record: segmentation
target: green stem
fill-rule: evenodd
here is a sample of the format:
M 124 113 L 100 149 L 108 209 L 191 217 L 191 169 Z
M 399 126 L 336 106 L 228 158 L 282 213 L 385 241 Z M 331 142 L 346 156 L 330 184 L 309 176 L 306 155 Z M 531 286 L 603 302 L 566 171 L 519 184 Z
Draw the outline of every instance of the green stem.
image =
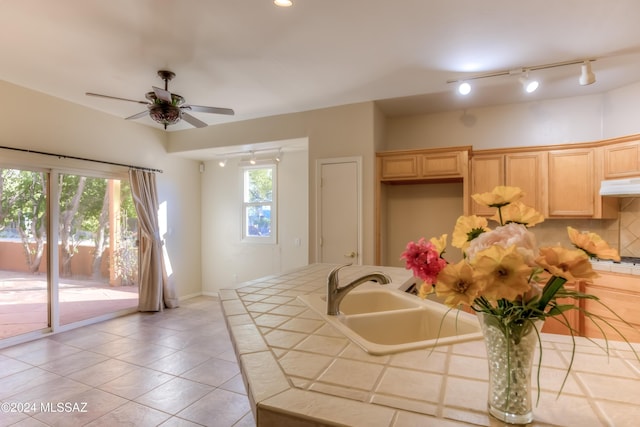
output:
M 547 305 L 564 284 L 566 281 L 566 279 L 558 276 L 552 276 L 549 280 L 545 286 L 540 300 L 538 303 L 538 311 L 544 311 Z

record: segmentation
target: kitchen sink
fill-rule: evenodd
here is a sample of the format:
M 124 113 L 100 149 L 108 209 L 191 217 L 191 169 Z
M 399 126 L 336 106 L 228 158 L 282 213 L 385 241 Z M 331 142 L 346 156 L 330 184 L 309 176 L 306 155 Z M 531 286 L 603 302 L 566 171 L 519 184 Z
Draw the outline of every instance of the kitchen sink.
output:
M 410 308 L 415 308 L 419 306 L 420 302 L 415 300 L 412 296 L 384 289 L 374 289 L 365 291 L 354 290 L 348 293 L 344 298 L 340 305 L 340 312 L 346 315 L 396 310 Z
M 361 291 L 355 290 L 346 295 L 340 307 L 341 314 L 334 316 L 327 315 L 326 295 L 313 294 L 297 297 L 319 314 L 329 323 L 370 354 L 379 355 L 389 354 L 467 341 L 483 339 L 477 317 L 462 311 L 452 310 L 440 303 L 428 300 L 423 300 L 414 295 L 410 295 L 394 289 L 377 289 Z

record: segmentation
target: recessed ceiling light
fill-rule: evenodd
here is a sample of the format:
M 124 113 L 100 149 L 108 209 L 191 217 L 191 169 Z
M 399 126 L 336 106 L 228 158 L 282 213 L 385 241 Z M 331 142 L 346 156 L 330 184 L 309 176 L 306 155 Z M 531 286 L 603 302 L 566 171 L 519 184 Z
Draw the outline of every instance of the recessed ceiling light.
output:
M 280 7 L 289 7 L 293 4 L 291 0 L 274 0 L 274 4 Z

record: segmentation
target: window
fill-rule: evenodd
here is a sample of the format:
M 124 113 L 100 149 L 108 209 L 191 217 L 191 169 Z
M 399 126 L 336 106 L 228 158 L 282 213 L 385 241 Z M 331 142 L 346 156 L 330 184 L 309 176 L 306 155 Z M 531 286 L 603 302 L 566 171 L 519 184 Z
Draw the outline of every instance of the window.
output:
M 276 215 L 276 165 L 262 165 L 260 166 L 250 166 L 242 168 L 243 182 L 243 217 L 242 226 L 243 228 L 242 237 L 244 241 L 266 243 L 276 243 L 276 226 L 277 222 Z

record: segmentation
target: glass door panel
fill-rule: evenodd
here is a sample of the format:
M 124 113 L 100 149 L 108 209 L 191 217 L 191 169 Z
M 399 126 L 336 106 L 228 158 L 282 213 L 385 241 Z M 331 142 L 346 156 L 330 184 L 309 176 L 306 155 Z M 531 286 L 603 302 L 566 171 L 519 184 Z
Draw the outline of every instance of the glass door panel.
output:
M 0 340 L 50 327 L 49 302 L 46 247 L 47 243 L 47 173 L 20 169 L 0 168 Z
M 60 174 L 58 183 L 59 193 L 59 277 L 58 293 L 60 324 L 63 325 L 126 309 L 136 308 L 138 304 L 137 256 L 137 219 L 128 182 L 113 179 L 97 178 L 78 175 Z

